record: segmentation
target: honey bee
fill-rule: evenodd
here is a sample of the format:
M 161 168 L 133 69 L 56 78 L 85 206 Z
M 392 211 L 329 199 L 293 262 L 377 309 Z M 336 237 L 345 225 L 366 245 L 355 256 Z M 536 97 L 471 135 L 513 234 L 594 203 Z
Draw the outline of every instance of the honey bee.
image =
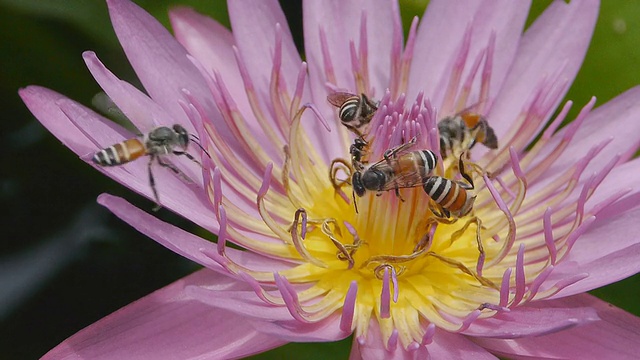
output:
M 180 125 L 176 124 L 171 128 L 164 126 L 155 128 L 145 135 L 143 139 L 136 138 L 128 139 L 98 151 L 94 155 L 92 159 L 95 164 L 102 166 L 119 166 L 135 160 L 143 156 L 150 156 L 148 167 L 149 182 L 153 192 L 156 203 L 154 210 L 160 209 L 160 203 L 151 166 L 154 160 L 161 166 L 167 168 L 188 181 L 192 182 L 184 173 L 168 161 L 163 160 L 163 156 L 171 154 L 176 155 L 183 155 L 195 163 L 200 164 L 192 155 L 187 152 L 187 148 L 190 141 L 190 135 L 185 128 Z M 198 140 L 195 136 L 191 135 L 194 140 Z
M 415 143 L 416 139 L 415 137 L 409 142 L 386 151 L 383 158 L 379 161 L 365 168 L 361 171 L 356 169 L 352 175 L 352 185 L 354 193 L 360 197 L 364 196 L 367 191 L 375 191 L 380 192 L 395 189 L 396 195 L 399 195 L 399 188 L 407 188 L 421 186 L 430 175 L 437 165 L 437 156 L 430 150 L 421 150 L 403 153 L 397 157 L 397 154 L 404 151 Z
M 351 131 L 353 132 L 364 141 L 364 137 L 366 134 L 367 127 L 373 117 L 377 108 L 377 104 L 372 101 L 363 94 L 359 96 L 345 92 L 335 92 L 328 95 L 327 100 L 333 105 L 339 108 L 339 113 L 338 115 L 342 124 Z
M 455 151 L 463 152 L 471 149 L 477 143 L 481 143 L 491 149 L 497 149 L 498 145 L 498 141 L 494 131 L 489 125 L 486 119 L 477 113 L 463 111 L 463 112 L 443 119 L 438 122 L 438 129 L 440 136 L 440 151 L 443 158 L 445 158 L 449 155 L 454 154 Z
M 435 215 L 441 218 L 459 218 L 469 214 L 473 207 L 476 196 L 471 194 L 466 190 L 474 190 L 474 184 L 472 178 L 468 175 L 465 170 L 462 155 L 459 160 L 459 167 L 461 176 L 468 182 L 455 181 L 441 176 L 431 176 L 424 181 L 423 188 L 427 194 L 437 205 L 439 209 L 433 209 Z

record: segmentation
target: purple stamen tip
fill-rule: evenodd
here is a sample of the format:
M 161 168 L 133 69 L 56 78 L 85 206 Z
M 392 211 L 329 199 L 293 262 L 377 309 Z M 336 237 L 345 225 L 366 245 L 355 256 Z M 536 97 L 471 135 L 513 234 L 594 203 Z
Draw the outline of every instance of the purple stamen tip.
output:
M 422 338 L 421 344 L 426 346 L 432 342 L 436 331 L 436 327 L 434 323 L 430 323 L 425 330 L 425 332 Z
M 390 318 L 390 296 L 391 298 L 390 289 L 390 272 L 388 267 L 385 267 L 384 272 L 382 283 L 381 299 L 380 306 L 380 314 L 381 318 Z
M 503 307 L 507 306 L 509 302 L 510 288 L 510 281 L 512 270 L 511 268 L 507 268 L 504 273 L 503 276 L 501 284 L 500 293 L 500 300 L 499 305 Z
M 395 351 L 397 347 L 399 334 L 397 329 L 394 329 L 391 334 L 387 342 L 387 349 L 390 351 Z
M 355 303 L 356 305 L 358 286 L 357 282 L 355 280 L 351 282 L 344 301 L 340 323 L 340 329 L 345 332 L 351 332 L 355 313 Z

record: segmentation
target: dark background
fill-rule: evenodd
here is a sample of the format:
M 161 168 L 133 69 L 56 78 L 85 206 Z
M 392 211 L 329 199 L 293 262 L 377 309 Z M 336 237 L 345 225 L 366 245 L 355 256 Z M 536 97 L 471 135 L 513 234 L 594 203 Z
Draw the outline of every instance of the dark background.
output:
M 37 358 L 72 334 L 117 309 L 197 269 L 195 265 L 136 232 L 94 202 L 98 194 L 106 192 L 122 196 L 144 208 L 152 208 L 152 203 L 131 192 L 87 166 L 42 127 L 27 110 L 17 95 L 18 88 L 33 84 L 47 86 L 89 106 L 93 95 L 100 90 L 84 66 L 81 55 L 84 50 L 94 50 L 108 67 L 121 78 L 137 83 L 111 28 L 103 0 L 0 0 L 0 98 L 2 102 L 0 184 L 1 227 L 0 256 L 0 359 L 28 359 Z M 578 109 L 593 95 L 597 95 L 599 105 L 640 82 L 637 66 L 640 56 L 640 3 L 621 0 L 609 0 L 604 3 L 592 45 L 584 66 L 566 99 L 574 99 Z M 291 344 L 254 358 L 259 359 L 276 359 L 292 356 L 309 359 L 344 358 L 348 354 L 351 342 L 347 340 L 330 344 Z M 224 2 L 217 0 L 146 0 L 137 2 L 168 26 L 167 7 L 174 4 L 187 4 L 229 25 Z M 598 296 L 636 314 L 640 314 L 640 278 L 636 276 L 593 292 Z M 299 1 L 284 1 L 285 10 L 301 50 L 301 9 Z M 401 1 L 404 20 L 423 13 L 426 1 Z M 190 223 L 161 210 L 158 216 L 184 228 L 196 231 Z M 539 14 L 549 1 L 536 1 L 532 14 Z

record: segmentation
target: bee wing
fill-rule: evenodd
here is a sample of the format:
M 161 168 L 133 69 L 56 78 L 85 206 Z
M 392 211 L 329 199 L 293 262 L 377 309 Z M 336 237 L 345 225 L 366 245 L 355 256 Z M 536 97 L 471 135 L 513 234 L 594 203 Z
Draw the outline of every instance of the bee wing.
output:
M 329 94 L 327 97 L 328 102 L 332 104 L 333 106 L 337 107 L 341 107 L 347 99 L 357 96 L 357 95 L 351 93 L 343 92 L 336 92 Z
M 420 186 L 423 184 L 424 180 L 418 171 L 412 171 L 410 172 L 405 172 L 392 177 L 389 180 L 382 188 L 383 191 L 390 190 L 397 188 L 408 188 Z

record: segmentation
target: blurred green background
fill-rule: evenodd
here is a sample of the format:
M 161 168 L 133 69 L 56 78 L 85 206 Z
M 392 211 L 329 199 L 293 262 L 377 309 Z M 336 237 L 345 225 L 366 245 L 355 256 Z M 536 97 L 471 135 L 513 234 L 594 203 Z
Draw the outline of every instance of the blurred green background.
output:
M 106 192 L 122 196 L 145 208 L 151 208 L 150 203 L 88 167 L 43 128 L 30 114 L 17 95 L 17 89 L 33 83 L 48 87 L 90 106 L 92 96 L 100 90 L 84 66 L 81 56 L 83 50 L 94 50 L 111 70 L 122 78 L 137 83 L 111 28 L 103 0 L 0 0 L 0 97 L 4 114 L 1 125 L 0 203 L 3 209 L 0 248 L 0 359 L 37 358 L 72 334 L 117 309 L 197 269 L 195 265 L 139 234 L 95 204 L 96 195 Z M 578 108 L 594 94 L 601 104 L 640 82 L 640 2 L 609 0 L 603 3 L 594 38 L 583 67 L 567 97 L 575 101 Z M 291 344 L 254 358 L 263 359 L 300 358 L 311 359 L 346 358 L 351 344 L 348 340 L 331 344 Z M 192 6 L 228 25 L 225 2 L 220 0 L 137 0 L 139 4 L 168 26 L 167 8 L 179 4 Z M 640 277 L 636 276 L 593 292 L 598 296 L 636 314 L 640 314 Z M 283 0 L 283 4 L 297 41 L 301 47 L 301 2 Z M 412 17 L 423 13 L 427 1 L 403 0 L 401 5 L 404 20 L 407 25 Z M 184 228 L 195 230 L 188 222 L 162 210 L 158 216 Z M 540 13 L 550 1 L 535 1 L 532 17 Z

